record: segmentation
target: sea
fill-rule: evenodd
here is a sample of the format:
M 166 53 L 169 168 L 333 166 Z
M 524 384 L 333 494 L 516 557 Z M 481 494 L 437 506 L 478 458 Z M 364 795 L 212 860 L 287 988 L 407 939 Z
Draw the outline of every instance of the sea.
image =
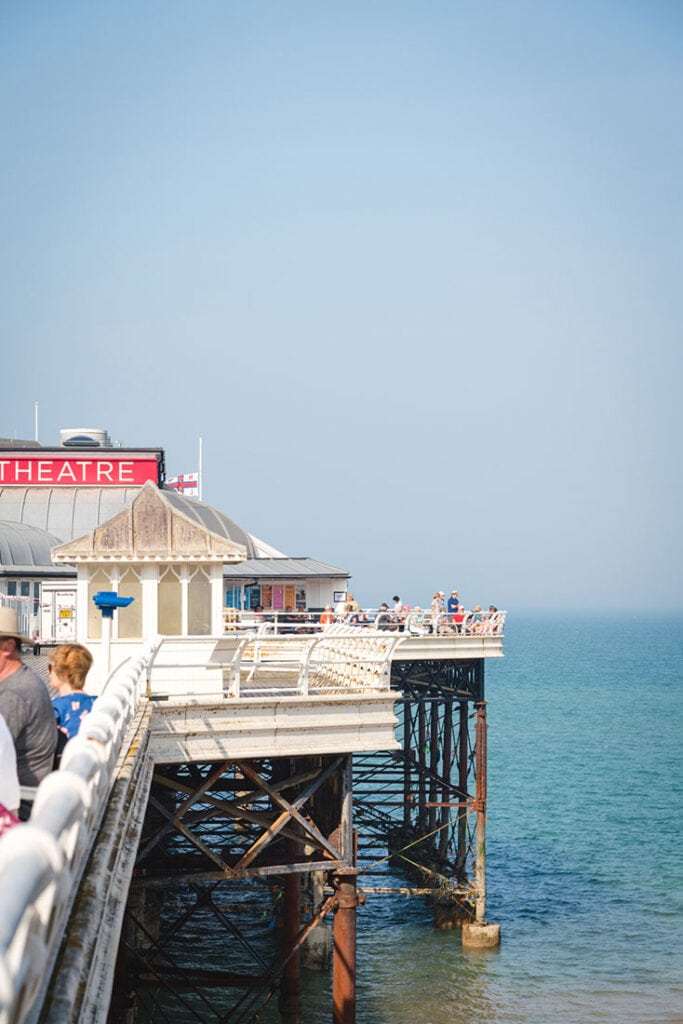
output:
M 504 659 L 487 662 L 488 739 L 487 920 L 501 925 L 502 941 L 497 951 L 462 950 L 459 933 L 434 931 L 431 909 L 418 897 L 371 895 L 358 914 L 357 1024 L 657 1024 L 683 1022 L 683 774 L 680 761 L 683 732 L 683 618 L 668 615 L 598 614 L 516 615 L 507 618 Z M 331 1019 L 330 976 L 304 970 L 302 1024 L 327 1024 Z M 266 1024 L 280 1020 L 273 999 L 259 1018 Z

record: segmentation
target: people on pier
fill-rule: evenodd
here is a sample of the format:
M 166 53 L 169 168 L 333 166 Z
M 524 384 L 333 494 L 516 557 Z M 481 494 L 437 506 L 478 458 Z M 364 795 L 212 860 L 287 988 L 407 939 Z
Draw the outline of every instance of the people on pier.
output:
M 469 631 L 474 634 L 491 634 L 496 632 L 501 628 L 497 616 L 498 608 L 491 604 L 486 612 L 482 611 L 481 607 L 477 605 L 473 612 L 473 617 L 470 623 Z
M 480 605 L 475 605 L 470 614 L 467 625 L 467 631 L 471 633 L 475 633 L 479 631 L 479 625 L 483 618 L 484 614 Z
M 430 610 L 431 616 L 432 634 L 437 635 L 439 622 L 443 609 L 441 592 L 434 592 Z
M 463 631 L 463 625 L 466 615 L 466 611 L 464 605 L 459 605 L 458 607 L 452 616 L 452 620 L 455 627 L 455 631 L 459 633 Z
M 406 619 L 406 627 L 410 635 L 415 635 L 419 636 L 426 635 L 429 631 L 428 627 L 424 624 L 424 613 L 419 605 L 415 605 L 411 612 Z
M 382 602 L 378 609 L 375 619 L 375 628 L 382 630 L 392 630 L 391 615 L 387 602 Z
M 14 742 L 17 762 L 17 772 L 20 786 L 35 787 L 52 770 L 57 737 L 54 716 L 47 686 L 39 676 L 25 665 L 21 658 L 21 643 L 32 644 L 32 640 L 20 634 L 16 610 L 0 606 L 0 713 L 4 716 Z M 30 812 L 30 805 L 22 801 L 19 814 L 25 821 Z
M 89 650 L 80 644 L 66 644 L 55 649 L 49 667 L 51 683 L 58 693 L 52 702 L 58 728 L 69 739 L 77 735 L 82 720 L 89 713 L 96 698 L 83 692 L 87 675 L 93 663 L 93 658 Z

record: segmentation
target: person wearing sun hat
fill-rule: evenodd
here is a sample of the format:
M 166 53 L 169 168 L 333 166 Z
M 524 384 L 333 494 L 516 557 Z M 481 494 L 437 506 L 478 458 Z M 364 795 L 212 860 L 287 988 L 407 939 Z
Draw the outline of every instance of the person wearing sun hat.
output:
M 39 676 L 25 665 L 21 658 L 21 643 L 32 644 L 32 639 L 21 635 L 18 625 L 17 613 L 14 609 L 0 606 L 0 713 L 7 723 L 16 749 L 18 778 L 21 786 L 34 788 L 52 770 L 57 739 L 56 722 L 47 686 Z M 20 816 L 25 819 L 31 808 L 22 800 Z

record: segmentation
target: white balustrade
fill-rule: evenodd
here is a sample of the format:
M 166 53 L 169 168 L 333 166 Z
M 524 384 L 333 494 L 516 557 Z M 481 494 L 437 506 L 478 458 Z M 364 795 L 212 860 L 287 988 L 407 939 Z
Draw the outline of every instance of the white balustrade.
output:
M 115 671 L 80 728 L 78 735 L 66 744 L 59 770 L 48 775 L 38 786 L 29 822 L 10 828 L 0 839 L 0 1024 L 19 1024 L 29 1018 L 32 1004 L 45 984 L 55 959 L 78 884 L 115 779 L 115 769 L 127 728 L 135 714 L 140 682 L 155 649 L 150 645 L 132 662 Z

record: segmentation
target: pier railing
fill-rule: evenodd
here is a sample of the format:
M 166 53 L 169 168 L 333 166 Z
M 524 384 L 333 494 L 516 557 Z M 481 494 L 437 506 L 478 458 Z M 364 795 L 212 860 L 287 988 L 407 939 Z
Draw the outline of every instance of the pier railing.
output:
M 296 636 L 315 634 L 327 630 L 332 626 L 351 626 L 355 629 L 406 633 L 410 635 L 503 635 L 506 616 L 506 611 L 492 610 L 461 610 L 456 613 L 441 612 L 437 614 L 416 607 L 398 614 L 381 608 L 364 608 L 354 612 L 267 611 L 260 612 L 225 609 L 224 622 L 224 632 L 229 633 L 255 632 L 259 635 Z
M 356 626 L 344 621 L 318 624 L 307 622 L 306 627 L 278 633 L 275 621 L 233 629 L 221 638 L 207 637 L 164 638 L 160 643 L 148 672 L 148 694 L 151 698 L 204 700 L 230 698 L 269 698 L 377 692 L 391 689 L 391 659 L 418 657 L 454 657 L 460 650 L 461 657 L 492 656 L 501 654 L 505 612 L 479 617 L 477 613 L 466 613 L 457 621 L 446 613 L 433 621 L 429 614 L 410 613 L 400 621 L 383 623 L 381 614 L 372 625 Z M 419 655 L 413 645 L 421 646 Z
M 65 746 L 59 770 L 47 775 L 38 788 L 29 822 L 10 829 L 0 838 L 0 1024 L 16 1024 L 31 1019 L 31 1007 L 40 1003 L 39 996 L 46 986 L 82 874 L 112 789 L 124 739 L 137 709 L 139 682 L 153 654 L 150 647 L 114 673 L 75 737 Z
M 246 630 L 221 637 L 162 638 L 148 668 L 147 692 L 150 698 L 182 699 L 187 697 L 220 700 L 224 698 L 332 695 L 336 693 L 364 693 L 390 690 L 391 658 L 403 636 L 376 630 L 358 630 L 341 623 L 331 625 L 314 633 L 296 633 L 282 634 L 256 630 Z

